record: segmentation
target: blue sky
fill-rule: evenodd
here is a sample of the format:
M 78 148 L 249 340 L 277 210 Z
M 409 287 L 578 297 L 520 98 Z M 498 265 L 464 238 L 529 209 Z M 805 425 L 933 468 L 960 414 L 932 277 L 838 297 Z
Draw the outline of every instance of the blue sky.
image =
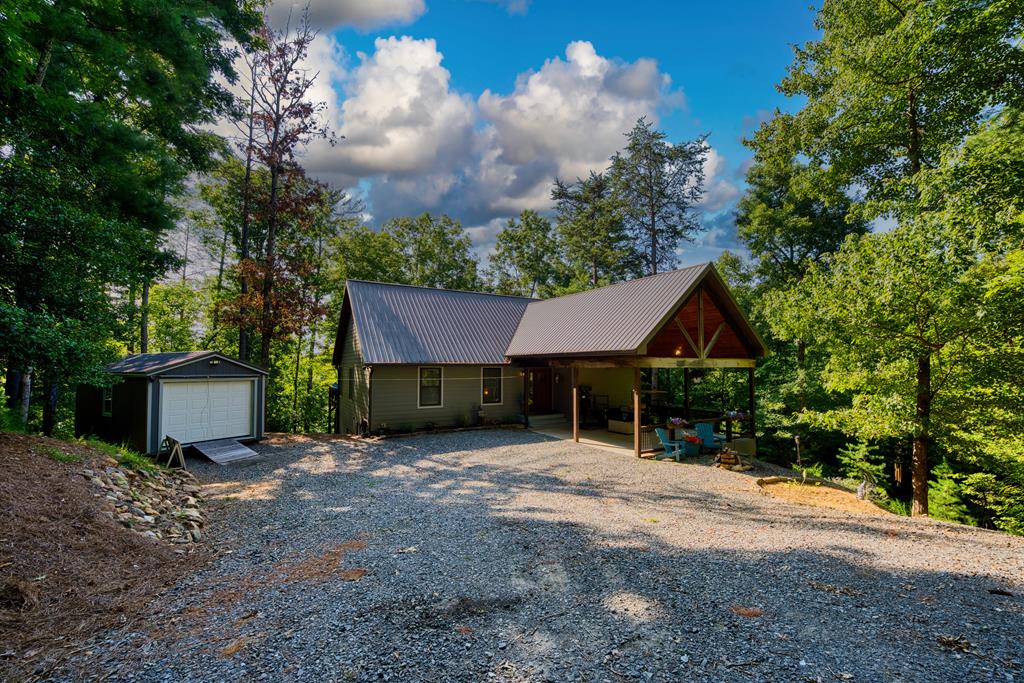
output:
M 774 108 L 792 109 L 794 105 L 774 89 L 792 58 L 791 45 L 814 38 L 813 15 L 806 0 L 636 3 L 502 0 L 314 0 L 310 15 L 323 34 L 309 61 L 322 74 L 318 95 L 327 102 L 333 127 L 348 138 L 336 147 L 309 150 L 309 168 L 332 182 L 357 188 L 366 195 L 373 221 L 424 210 L 448 213 L 461 221 L 485 254 L 502 222 L 524 208 L 544 209 L 552 175 L 574 175 L 601 165 L 639 114 L 653 116 L 672 141 L 709 133 L 714 154 L 707 169 L 711 177 L 704 216 L 711 229 L 698 246 L 680 253 L 680 263 L 715 258 L 722 248 L 734 248 L 734 232 L 729 215 L 742 188 L 743 165 L 750 155 L 740 142 Z

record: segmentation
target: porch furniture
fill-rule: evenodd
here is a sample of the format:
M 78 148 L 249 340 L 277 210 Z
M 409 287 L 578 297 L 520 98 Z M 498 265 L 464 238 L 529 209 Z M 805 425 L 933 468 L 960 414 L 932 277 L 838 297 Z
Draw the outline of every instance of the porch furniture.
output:
M 696 432 L 701 440 L 701 446 L 706 449 L 713 450 L 719 450 L 724 446 L 725 440 L 724 436 L 719 434 L 714 433 L 712 424 L 707 422 L 700 422 L 696 424 Z
M 634 423 L 632 419 L 627 421 L 614 419 L 609 418 L 607 422 L 607 428 L 609 432 L 624 434 L 634 434 Z
M 680 456 L 685 453 L 685 446 L 684 442 L 670 439 L 667 430 L 661 427 L 657 427 L 655 431 L 665 451 L 666 457 L 673 457 L 678 463 L 680 460 Z

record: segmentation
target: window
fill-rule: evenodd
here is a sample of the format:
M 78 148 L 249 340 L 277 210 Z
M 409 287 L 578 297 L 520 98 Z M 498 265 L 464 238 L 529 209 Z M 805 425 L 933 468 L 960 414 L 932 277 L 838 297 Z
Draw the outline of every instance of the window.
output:
M 354 399 L 355 369 L 353 365 L 348 368 L 348 374 L 347 378 L 348 384 L 347 391 L 347 395 L 349 399 Z
M 419 408 L 438 407 L 442 405 L 442 367 L 419 367 Z
M 493 405 L 502 403 L 502 368 L 498 367 L 484 367 L 482 370 L 482 392 L 481 403 L 484 405 Z
M 112 416 L 112 409 L 113 405 L 112 398 L 112 387 L 106 387 L 102 389 L 102 416 L 107 417 Z

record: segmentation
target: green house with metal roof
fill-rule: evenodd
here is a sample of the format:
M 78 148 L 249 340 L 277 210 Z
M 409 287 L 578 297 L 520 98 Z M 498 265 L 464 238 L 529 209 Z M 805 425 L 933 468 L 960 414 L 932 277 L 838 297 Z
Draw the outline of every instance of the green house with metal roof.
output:
M 333 355 L 337 376 L 335 432 L 368 434 L 505 423 L 561 423 L 576 441 L 582 427 L 632 434 L 635 453 L 651 449 L 650 433 L 667 412 L 676 409 L 689 414 L 689 382 L 708 368 L 735 368 L 747 373 L 750 391 L 741 422 L 752 434 L 754 422 L 754 367 L 767 350 L 713 264 L 707 263 L 546 300 L 352 280 L 347 282 Z M 682 406 L 667 406 L 650 380 L 655 368 L 671 368 L 682 374 L 685 398 Z

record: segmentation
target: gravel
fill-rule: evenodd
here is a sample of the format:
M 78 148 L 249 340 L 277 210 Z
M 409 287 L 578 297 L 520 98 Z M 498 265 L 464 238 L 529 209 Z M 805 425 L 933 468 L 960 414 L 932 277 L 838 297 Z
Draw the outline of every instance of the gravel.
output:
M 1024 538 L 925 520 L 853 514 L 792 504 L 763 495 L 755 480 L 769 468 L 739 475 L 696 463 L 653 462 L 509 429 L 372 441 L 291 437 L 258 445 L 262 458 L 249 465 L 190 464 L 210 504 L 205 539 L 220 554 L 155 602 L 145 631 L 111 632 L 74 663 L 95 676 L 117 681 L 643 681 L 1023 681 L 1024 670 Z

